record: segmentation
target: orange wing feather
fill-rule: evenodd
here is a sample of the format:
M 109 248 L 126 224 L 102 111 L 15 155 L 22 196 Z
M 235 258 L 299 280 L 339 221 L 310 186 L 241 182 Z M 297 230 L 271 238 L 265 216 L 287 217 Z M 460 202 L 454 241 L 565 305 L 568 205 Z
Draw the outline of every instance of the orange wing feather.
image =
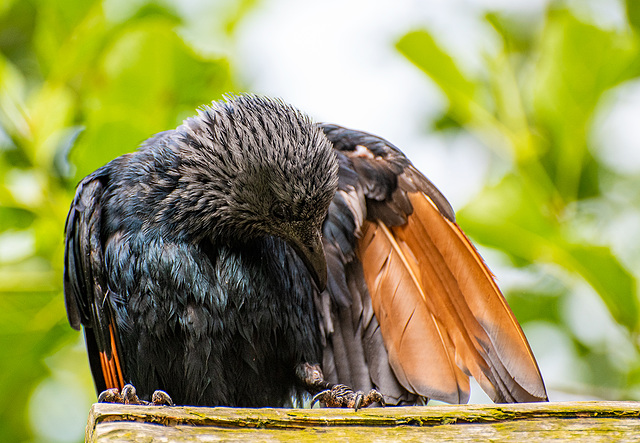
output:
M 404 254 L 391 232 L 383 223 L 364 222 L 363 227 L 363 235 L 360 248 L 364 274 L 372 301 L 372 305 L 380 326 L 389 357 L 390 363 L 398 380 L 405 388 L 422 396 L 433 398 L 440 398 L 453 403 L 466 402 L 469 395 L 469 380 L 459 369 L 447 343 L 446 332 L 442 331 L 441 325 L 425 303 L 425 295 L 418 276 L 414 272 L 414 267 L 408 264 L 416 258 Z
M 482 259 L 457 224 L 443 217 L 429 197 L 421 192 L 412 192 L 407 194 L 414 210 L 404 225 L 389 228 L 381 222 L 365 222 L 359 246 L 359 255 L 376 316 L 379 322 L 392 367 L 400 383 L 407 389 L 420 395 L 453 403 L 467 402 L 469 394 L 468 375 L 472 375 L 495 402 L 534 401 L 546 400 L 547 396 L 538 367 L 523 333 Z
M 102 371 L 107 389 L 116 388 L 121 391 L 124 386 L 123 375 L 118 355 L 113 324 L 109 324 L 110 345 L 111 347 L 110 357 L 108 357 L 106 351 L 99 352 L 100 362 Z

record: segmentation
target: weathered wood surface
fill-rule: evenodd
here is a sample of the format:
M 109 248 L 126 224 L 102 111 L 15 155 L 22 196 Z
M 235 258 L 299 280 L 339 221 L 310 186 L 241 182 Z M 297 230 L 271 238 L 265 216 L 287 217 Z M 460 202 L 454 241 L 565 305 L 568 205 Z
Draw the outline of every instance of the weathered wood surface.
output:
M 465 405 L 388 408 L 369 408 L 357 412 L 343 409 L 255 409 L 131 406 L 108 404 L 94 404 L 90 412 L 86 436 L 88 442 L 121 442 L 125 441 L 158 442 L 270 441 L 299 442 L 323 440 L 330 441 L 340 440 L 352 442 L 439 441 L 521 441 L 532 442 L 551 441 L 580 441 L 599 442 L 640 440 L 640 402 L 572 402 L 505 405 Z

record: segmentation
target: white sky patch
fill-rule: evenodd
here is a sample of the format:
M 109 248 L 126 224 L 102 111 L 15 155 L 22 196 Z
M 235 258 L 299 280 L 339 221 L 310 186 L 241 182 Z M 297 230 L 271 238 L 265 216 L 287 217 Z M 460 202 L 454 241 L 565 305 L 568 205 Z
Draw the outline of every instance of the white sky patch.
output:
M 602 103 L 596 117 L 596 123 L 594 133 L 594 140 L 597 147 L 596 152 L 603 162 L 620 174 L 640 174 L 640 81 L 635 80 L 621 85 L 613 90 L 603 98 Z
M 33 230 L 17 231 L 13 231 L 9 230 L 0 234 L 0 264 L 16 262 L 33 255 L 35 251 L 35 236 Z
M 40 204 L 44 198 L 43 178 L 33 171 L 28 171 L 17 169 L 12 169 L 6 174 L 5 181 L 6 186 L 10 191 L 15 201 L 26 206 L 36 206 Z

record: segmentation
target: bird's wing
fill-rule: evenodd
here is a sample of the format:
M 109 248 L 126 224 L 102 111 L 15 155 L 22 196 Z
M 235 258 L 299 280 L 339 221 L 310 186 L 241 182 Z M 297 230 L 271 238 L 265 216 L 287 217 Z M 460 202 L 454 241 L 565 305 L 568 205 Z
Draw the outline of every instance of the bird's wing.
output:
M 469 375 L 473 376 L 495 402 L 546 401 L 547 395 L 537 364 L 522 330 L 481 257 L 457 224 L 451 206 L 433 184 L 419 172 L 397 148 L 379 137 L 323 123 L 322 128 L 335 147 L 340 165 L 339 188 L 324 226 L 324 234 L 329 276 L 327 289 L 320 297 L 319 305 L 326 342 L 323 365 L 327 378 L 362 389 L 377 387 L 390 403 L 414 402 L 419 397 L 436 399 L 452 403 L 464 403 L 469 399 Z
M 64 292 L 68 318 L 72 327 L 79 330 L 82 324 L 84 328 L 90 364 L 98 392 L 111 388 L 121 389 L 123 385 L 123 376 L 117 348 L 118 339 L 110 307 L 107 300 L 108 290 L 104 265 L 103 248 L 101 236 L 101 199 L 104 189 L 102 168 L 80 181 L 65 225 L 65 249 Z

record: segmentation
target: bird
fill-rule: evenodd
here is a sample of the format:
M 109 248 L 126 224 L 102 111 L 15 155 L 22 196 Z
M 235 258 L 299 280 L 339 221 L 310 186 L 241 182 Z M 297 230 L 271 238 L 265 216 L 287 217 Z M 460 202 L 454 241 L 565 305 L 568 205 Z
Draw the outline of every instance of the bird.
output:
M 100 400 L 201 406 L 272 407 L 299 405 L 309 397 L 325 406 L 359 408 L 372 405 L 413 405 L 435 400 L 451 403 L 467 403 L 470 393 L 470 375 L 496 403 L 548 401 L 546 389 L 530 345 L 483 259 L 456 222 L 453 209 L 441 192 L 390 142 L 373 134 L 316 121 L 285 101 L 253 94 L 238 94 L 204 106 L 175 129 L 152 136 L 135 151 L 116 158 L 79 181 L 65 224 L 64 295 L 69 325 L 84 332 L 89 363 Z

